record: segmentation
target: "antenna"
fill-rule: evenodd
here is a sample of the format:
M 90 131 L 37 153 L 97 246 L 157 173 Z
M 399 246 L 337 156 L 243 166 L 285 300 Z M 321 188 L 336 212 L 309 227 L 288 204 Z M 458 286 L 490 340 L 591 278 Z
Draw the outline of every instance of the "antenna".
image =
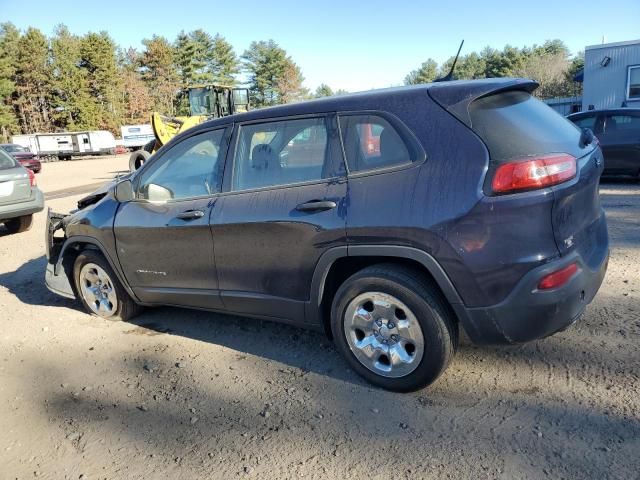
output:
M 462 40 L 456 55 L 454 59 L 453 63 L 449 72 L 446 76 L 435 79 L 433 83 L 438 82 L 451 81 L 453 77 L 454 70 L 458 59 L 462 48 L 464 43 L 464 40 Z

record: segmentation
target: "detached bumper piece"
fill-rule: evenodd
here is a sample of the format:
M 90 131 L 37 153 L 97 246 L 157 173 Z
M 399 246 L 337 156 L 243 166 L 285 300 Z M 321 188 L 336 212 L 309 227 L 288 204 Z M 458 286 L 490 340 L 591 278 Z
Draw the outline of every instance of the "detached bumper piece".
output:
M 63 219 L 68 215 L 65 214 L 57 213 L 48 208 L 47 213 L 47 217 L 45 235 L 46 256 L 50 263 L 54 263 L 56 262 L 65 239 L 64 236 L 60 237 L 56 237 L 55 235 L 58 230 L 64 231 Z
M 45 240 L 46 250 L 46 254 L 48 261 L 45 274 L 45 283 L 48 289 L 54 293 L 71 299 L 75 299 L 75 294 L 69 280 L 70 277 L 67 272 L 63 263 L 59 261 L 60 252 L 66 238 L 65 236 L 56 236 L 56 233 L 61 230 L 64 232 L 64 218 L 68 215 L 52 212 L 50 207 L 47 212 L 47 220 L 45 232 L 46 236 Z

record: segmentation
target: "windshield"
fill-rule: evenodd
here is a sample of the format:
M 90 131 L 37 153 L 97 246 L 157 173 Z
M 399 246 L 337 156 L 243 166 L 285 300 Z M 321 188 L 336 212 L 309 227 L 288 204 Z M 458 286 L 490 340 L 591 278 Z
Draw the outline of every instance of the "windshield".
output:
M 9 155 L 1 149 L 0 150 L 0 170 L 4 170 L 13 168 L 17 166 L 14 159 Z
M 193 88 L 189 90 L 189 96 L 190 110 L 192 115 L 205 115 L 210 114 L 211 110 L 210 99 L 209 91 L 205 88 Z
M 13 144 L 7 144 L 9 145 L 4 145 L 3 144 L 2 149 L 10 153 L 23 152 L 29 152 L 29 150 L 19 145 Z

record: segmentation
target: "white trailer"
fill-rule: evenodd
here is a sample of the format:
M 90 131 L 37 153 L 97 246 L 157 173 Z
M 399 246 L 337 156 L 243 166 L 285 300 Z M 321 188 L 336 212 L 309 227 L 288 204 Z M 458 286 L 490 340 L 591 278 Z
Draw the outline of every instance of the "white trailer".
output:
M 155 136 L 150 124 L 139 124 L 137 125 L 125 125 L 121 127 L 122 145 L 126 148 L 134 150 L 139 149 L 151 141 L 155 141 Z
M 57 157 L 60 159 L 70 158 L 74 156 L 90 155 L 111 154 L 115 154 L 116 143 L 113 134 L 107 131 L 86 131 L 84 132 L 40 133 L 25 135 L 16 135 L 12 137 L 12 142 L 30 149 L 34 153 L 42 157 Z

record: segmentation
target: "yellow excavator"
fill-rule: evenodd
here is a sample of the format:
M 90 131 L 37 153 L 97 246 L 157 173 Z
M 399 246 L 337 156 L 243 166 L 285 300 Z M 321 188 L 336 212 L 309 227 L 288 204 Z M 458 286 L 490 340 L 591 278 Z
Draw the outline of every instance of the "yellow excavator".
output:
M 190 109 L 190 116 L 169 117 L 156 112 L 151 115 L 151 123 L 155 139 L 145 145 L 142 149 L 134 151 L 130 156 L 129 167 L 131 171 L 135 171 L 156 151 L 176 135 L 207 120 L 221 117 L 249 110 L 249 94 L 248 89 L 216 84 L 193 85 L 187 89 Z

